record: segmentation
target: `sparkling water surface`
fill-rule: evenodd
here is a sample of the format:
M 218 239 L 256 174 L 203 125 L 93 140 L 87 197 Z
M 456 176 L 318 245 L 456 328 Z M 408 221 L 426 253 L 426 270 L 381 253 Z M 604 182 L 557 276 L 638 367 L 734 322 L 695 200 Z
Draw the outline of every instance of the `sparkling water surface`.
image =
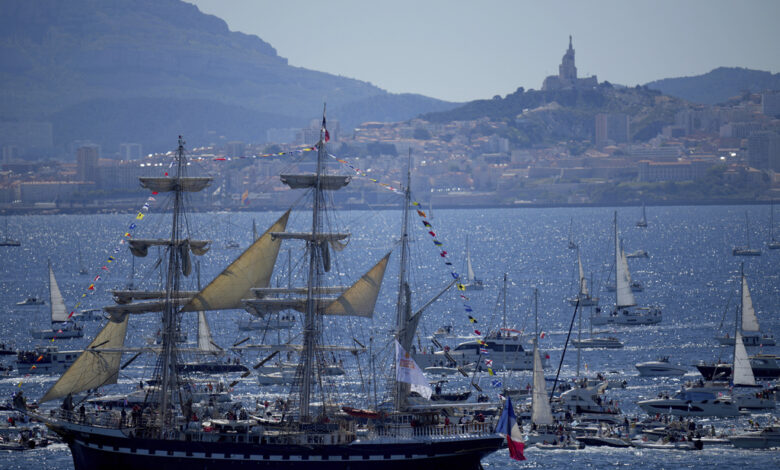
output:
M 629 259 L 632 277 L 644 283 L 645 291 L 635 294 L 640 306 L 659 305 L 664 311 L 661 325 L 607 329 L 626 344 L 623 350 L 582 350 L 580 373 L 615 372 L 627 381 L 627 388 L 607 391 L 607 397 L 618 401 L 625 414 L 642 415 L 635 401 L 678 388 L 682 382 L 700 377 L 692 364 L 700 360 L 731 360 L 732 349 L 717 347 L 716 334 L 733 333 L 739 273 L 742 261 L 763 331 L 780 337 L 780 250 L 768 250 L 770 206 L 701 206 L 693 207 L 647 207 L 648 228 L 635 227 L 641 208 L 618 208 L 618 228 L 627 252 L 647 250 L 649 259 Z M 545 334 L 539 346 L 551 356 L 547 376 L 555 376 L 574 309 L 564 300 L 575 293 L 576 250 L 568 250 L 569 221 L 573 219 L 573 240 L 579 244 L 586 275 L 606 308 L 614 303 L 614 295 L 603 291 L 613 265 L 613 208 L 436 210 L 427 217 L 458 273 L 465 273 L 465 244 L 467 236 L 475 272 L 486 284 L 485 290 L 467 293 L 482 332 L 503 323 L 503 308 L 498 301 L 504 272 L 508 274 L 506 326 L 531 333 L 534 329 L 533 288 L 538 288 L 538 326 Z M 126 287 L 130 279 L 131 257 L 120 241 L 131 223 L 138 222 L 132 234 L 140 239 L 165 235 L 169 216 L 154 209 L 142 222 L 127 214 L 8 216 L 9 236 L 23 241 L 20 248 L 0 247 L 0 341 L 20 349 L 49 344 L 31 337 L 30 329 L 48 327 L 49 306 L 18 307 L 14 304 L 32 295 L 48 299 L 46 264 L 50 259 L 68 308 L 96 308 L 110 303 L 110 289 Z M 528 448 L 526 462 L 510 461 L 505 449 L 483 460 L 484 468 L 607 468 L 633 465 L 642 468 L 700 468 L 713 465 L 765 469 L 780 467 L 780 452 L 725 448 L 707 448 L 699 452 L 589 448 L 579 451 L 543 451 Z M 400 232 L 400 211 L 354 211 L 335 214 L 325 222 L 329 230 L 352 232 L 345 250 L 334 254 L 330 279 L 336 284 L 350 284 L 396 245 Z M 262 233 L 281 213 L 192 213 L 187 220 L 195 238 L 214 239 L 214 247 L 200 259 L 202 286 L 216 275 L 250 243 L 253 219 Z M 375 357 L 373 371 L 390 370 L 388 335 L 395 320 L 398 262 L 396 253 L 391 259 L 373 319 L 327 318 L 324 323 L 327 343 L 355 345 L 353 338 L 370 347 Z M 451 274 L 417 214 L 411 216 L 411 284 L 415 308 L 421 306 L 451 280 Z M 332 399 L 369 406 L 383 398 L 381 377 L 375 394 L 370 354 L 339 353 L 332 358 L 342 360 L 350 373 L 325 387 Z M 460 337 L 446 340 L 453 346 L 474 334 L 462 301 L 453 289 L 427 309 L 420 328 L 419 346 L 429 347 L 429 335 L 441 325 L 452 324 Z M 23 452 L 0 452 L 0 469 L 69 469 L 73 466 L 67 446 L 59 445 Z M 287 341 L 292 333 L 239 332 L 235 321 L 249 317 L 242 311 L 208 312 L 214 340 L 225 348 L 248 336 L 253 343 Z M 53 376 L 23 376 L 16 371 L 0 380 L 0 398 L 7 399 L 20 387 L 30 401 L 40 398 L 57 378 Z M 690 369 L 684 378 L 639 378 L 634 364 L 663 356 Z M 287 285 L 289 255 L 293 285 L 302 280 L 300 244 L 284 241 L 272 284 Z M 252 410 L 256 402 L 285 395 L 283 387 L 259 387 L 251 376 L 235 386 L 233 395 Z M 132 317 L 126 346 L 147 345 L 158 328 L 157 314 Z M 121 372 L 118 386 L 106 387 L 106 392 L 129 390 L 155 365 L 153 359 L 143 356 Z M 154 265 L 158 255 L 153 247 L 146 258 L 135 258 L 135 285 L 154 289 L 161 279 Z M 55 342 L 60 349 L 83 349 L 100 328 L 100 322 L 86 322 L 85 338 Z M 746 244 L 745 211 L 750 214 L 750 246 L 762 248 L 762 257 L 733 257 L 732 247 Z M 504 386 L 523 386 L 530 382 L 530 372 L 497 373 Z M 577 369 L 577 351 L 568 347 L 560 376 L 572 377 Z M 311 224 L 309 214 L 293 211 L 288 230 L 306 231 Z M 743 428 L 747 418 L 713 422 L 720 428 Z M 499 390 L 491 385 L 493 378 L 482 378 L 481 387 L 494 398 Z M 264 356 L 244 351 L 241 362 L 251 366 Z M 450 378 L 449 389 L 466 390 L 469 384 L 461 378 Z M 183 319 L 191 341 L 195 339 L 194 318 Z M 78 244 L 89 275 L 79 275 Z M 193 272 L 184 288 L 197 289 L 197 276 Z M 752 415 L 762 423 L 772 419 L 773 413 Z M 587 335 L 589 310 L 584 310 L 583 335 Z M 229 239 L 239 242 L 241 249 L 225 248 Z M 780 348 L 763 348 L 763 352 L 778 354 Z M 14 364 L 12 356 L 2 356 L 1 361 Z M 572 336 L 576 337 L 579 323 L 575 320 Z

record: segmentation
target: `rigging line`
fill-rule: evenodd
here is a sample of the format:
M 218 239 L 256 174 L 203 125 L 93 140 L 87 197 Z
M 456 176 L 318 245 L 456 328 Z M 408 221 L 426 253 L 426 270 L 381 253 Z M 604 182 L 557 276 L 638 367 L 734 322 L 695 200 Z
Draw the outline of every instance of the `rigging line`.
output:
M 550 403 L 552 403 L 552 399 L 557 385 L 559 376 L 565 356 L 566 351 L 573 327 L 574 322 L 580 305 L 580 300 L 578 296 L 572 317 L 564 346 L 556 375 L 556 377 L 552 387 L 549 399 Z M 538 338 L 534 339 L 538 342 Z

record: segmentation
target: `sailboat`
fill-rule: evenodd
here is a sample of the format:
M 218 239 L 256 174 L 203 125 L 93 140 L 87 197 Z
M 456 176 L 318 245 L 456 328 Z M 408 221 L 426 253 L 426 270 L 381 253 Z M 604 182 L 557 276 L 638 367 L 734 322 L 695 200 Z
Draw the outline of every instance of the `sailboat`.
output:
M 0 242 L 0 246 L 6 246 L 15 247 L 21 245 L 20 241 L 13 239 L 9 237 L 8 224 L 8 217 L 6 216 L 4 217 L 5 221 L 4 238 Z
M 550 402 L 550 399 L 546 391 L 544 370 L 538 346 L 539 331 L 537 326 L 533 344 L 533 372 L 532 395 L 532 431 L 528 433 L 526 440 L 526 444 L 549 443 L 556 441 L 560 437 L 556 435 L 557 427 L 553 428 L 554 424 Z M 538 307 L 537 290 L 534 288 L 535 312 Z
M 568 248 L 571 249 L 577 249 L 578 245 L 574 242 L 572 236 L 573 222 L 573 218 L 570 219 L 570 224 L 568 242 Z
M 618 237 L 617 224 L 617 211 L 614 215 L 614 248 L 615 258 L 616 300 L 614 310 L 608 315 L 601 315 L 597 308 L 597 314 L 591 318 L 592 325 L 605 325 L 609 324 L 620 325 L 644 325 L 660 323 L 662 319 L 662 313 L 659 307 L 646 307 L 631 309 L 637 305 L 636 301 L 631 288 L 631 282 L 627 262 Z
M 31 333 L 34 339 L 60 339 L 79 338 L 83 336 L 83 328 L 74 321 L 69 321 L 68 312 L 63 298 L 55 277 L 50 260 L 48 266 L 51 315 L 51 320 L 52 328 L 43 330 L 32 330 Z
M 468 238 L 466 238 L 466 250 L 467 272 L 467 277 L 466 281 L 463 285 L 466 290 L 483 290 L 484 288 L 482 280 L 478 279 L 475 274 L 472 265 L 468 241 Z
M 79 273 L 80 275 L 84 275 L 88 274 L 88 270 L 84 267 L 82 257 L 81 249 L 80 245 L 80 241 L 77 241 L 78 256 L 79 268 Z
M 733 247 L 732 254 L 735 256 L 761 256 L 761 250 L 757 248 L 750 248 L 750 235 L 748 217 L 747 210 L 745 216 L 746 236 L 747 244 L 744 246 Z
M 647 221 L 646 214 L 645 205 L 643 202 L 642 209 L 642 216 L 640 220 L 636 223 L 636 226 L 641 228 L 645 228 L 648 226 Z
M 776 343 L 774 337 L 770 334 L 761 334 L 760 327 L 749 288 L 747 279 L 743 271 L 741 275 L 741 304 L 740 302 L 741 322 L 740 329 L 742 341 L 745 346 L 775 346 Z M 720 337 L 716 337 L 721 345 L 735 345 L 735 337 L 727 335 Z
M 625 253 L 623 246 L 622 239 L 619 247 L 620 253 L 619 261 L 620 263 L 619 267 L 625 274 L 627 278 L 629 287 L 632 292 L 641 292 L 644 290 L 644 286 L 640 281 L 632 279 L 627 260 L 630 256 Z M 616 292 L 616 284 L 608 281 L 605 289 L 609 292 Z M 614 267 L 618 268 L 617 263 Z
M 588 286 L 588 281 L 585 277 L 579 249 L 577 250 L 578 272 L 578 294 L 573 298 L 569 299 L 569 303 L 573 306 L 577 305 L 578 301 L 581 307 L 598 305 L 599 299 L 598 297 L 591 297 Z
M 774 225 L 773 218 L 774 208 L 773 200 L 770 209 L 770 240 L 767 244 L 768 249 L 780 249 L 780 241 L 776 240 L 774 236 Z
M 158 385 L 147 393 L 143 408 L 129 421 L 121 420 L 118 411 L 106 409 L 80 416 L 66 410 L 52 416 L 47 413 L 35 414 L 69 445 L 76 470 L 160 468 L 205 469 L 218 465 L 220 469 L 317 469 L 326 468 L 377 469 L 478 469 L 482 458 L 500 448 L 502 441 L 489 423 L 470 423 L 443 437 L 441 426 L 433 422 L 440 412 L 432 410 L 415 411 L 404 406 L 405 383 L 397 380 L 392 388 L 396 405 L 391 413 L 379 415 L 358 432 L 358 420 L 341 412 L 325 392 L 319 372 L 323 353 L 322 334 L 326 316 L 337 323 L 340 317 L 371 318 L 390 253 L 350 286 L 334 292 L 322 284 L 331 268 L 329 246 L 348 238 L 348 233 L 323 232 L 327 199 L 323 193 L 346 187 L 351 177 L 325 173 L 326 158 L 324 117 L 314 174 L 282 175 L 280 180 L 292 189 L 306 189 L 311 197 L 311 232 L 285 232 L 289 211 L 204 289 L 190 294 L 181 290 L 182 276 L 190 273 L 189 250 L 207 244 L 188 239 L 183 222 L 183 192 L 204 190 L 211 178 L 185 177 L 186 163 L 183 139 L 179 139 L 174 177 L 140 179 L 144 187 L 153 191 L 173 193 L 172 232 L 165 244 L 169 255 L 165 291 L 149 302 L 130 303 L 106 309 L 113 317 L 84 353 L 41 399 L 41 403 L 116 382 L 128 319 L 134 313 L 162 311 L 163 344 L 153 352 L 158 355 L 153 377 Z M 302 311 L 304 317 L 299 360 L 286 411 L 279 421 L 256 419 L 192 421 L 190 388 L 178 373 L 179 353 L 174 337 L 183 313 L 231 308 L 244 304 L 253 287 L 256 298 L 250 299 L 255 308 Z M 306 242 L 306 288 L 293 288 L 285 298 L 265 293 L 282 239 Z M 399 307 L 396 337 L 408 345 L 419 317 L 407 316 L 411 309 Z M 408 283 L 404 282 L 398 299 L 409 299 Z

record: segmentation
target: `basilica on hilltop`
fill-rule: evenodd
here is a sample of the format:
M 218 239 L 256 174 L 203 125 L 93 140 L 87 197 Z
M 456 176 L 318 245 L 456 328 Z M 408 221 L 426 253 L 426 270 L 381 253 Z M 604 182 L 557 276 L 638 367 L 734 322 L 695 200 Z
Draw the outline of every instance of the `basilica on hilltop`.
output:
M 565 53 L 559 66 L 559 74 L 556 76 L 549 76 L 543 81 L 542 90 L 547 91 L 570 89 L 582 89 L 593 88 L 598 85 L 597 78 L 595 75 L 585 78 L 577 78 L 577 69 L 575 65 L 575 52 L 572 45 L 572 36 L 569 36 L 569 45 L 568 49 Z

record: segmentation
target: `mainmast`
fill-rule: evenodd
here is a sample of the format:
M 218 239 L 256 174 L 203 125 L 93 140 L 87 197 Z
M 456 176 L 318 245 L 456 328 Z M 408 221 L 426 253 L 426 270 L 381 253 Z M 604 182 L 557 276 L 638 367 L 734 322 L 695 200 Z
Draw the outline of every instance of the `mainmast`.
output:
M 302 372 L 299 395 L 300 402 L 300 416 L 302 422 L 308 421 L 310 414 L 310 402 L 315 350 L 318 333 L 317 324 L 317 300 L 315 296 L 315 290 L 319 286 L 320 266 L 319 259 L 321 244 L 318 236 L 320 224 L 320 214 L 321 206 L 324 202 L 322 190 L 322 182 L 323 160 L 326 155 L 325 144 L 325 107 L 323 113 L 323 125 L 320 131 L 320 138 L 317 146 L 318 150 L 317 155 L 316 171 L 314 179 L 311 237 L 307 242 L 307 249 L 309 256 L 309 267 L 307 279 L 307 298 L 303 329 L 303 348 L 301 360 L 301 368 Z M 323 244 L 328 243 L 323 240 Z M 328 249 L 326 244 L 324 249 Z
M 396 339 L 407 352 L 411 344 L 406 344 L 405 338 L 413 336 L 405 333 L 411 316 L 411 294 L 407 280 L 408 254 L 409 249 L 408 240 L 408 218 L 411 201 L 411 150 L 409 150 L 407 169 L 407 180 L 404 192 L 404 200 L 402 226 L 400 242 L 401 248 L 399 275 L 399 283 L 396 314 Z M 406 398 L 410 390 L 410 384 L 396 381 L 394 401 L 394 406 L 396 411 L 403 409 L 406 403 Z
M 170 423 L 172 418 L 168 412 L 173 399 L 173 391 L 178 389 L 177 365 L 178 359 L 175 349 L 175 345 L 179 328 L 178 304 L 179 300 L 177 293 L 180 289 L 180 275 L 181 263 L 180 252 L 177 248 L 178 240 L 180 240 L 180 217 L 182 209 L 182 191 L 181 178 L 185 163 L 184 148 L 185 141 L 179 136 L 176 158 L 176 174 L 174 183 L 172 223 L 168 257 L 168 265 L 165 292 L 165 298 L 162 321 L 162 353 L 160 358 L 161 370 L 160 408 L 158 412 L 160 433 L 164 432 L 166 425 Z

